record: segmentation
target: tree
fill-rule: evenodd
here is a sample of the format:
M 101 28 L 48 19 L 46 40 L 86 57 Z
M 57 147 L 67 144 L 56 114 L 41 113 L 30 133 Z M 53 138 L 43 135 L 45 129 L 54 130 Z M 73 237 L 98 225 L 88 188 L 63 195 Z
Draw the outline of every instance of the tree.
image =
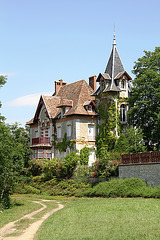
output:
M 160 150 L 160 47 L 156 47 L 154 52 L 144 51 L 145 55 L 136 62 L 133 69 L 133 72 L 136 76 L 133 82 L 133 86 L 131 95 L 128 101 L 129 103 L 129 123 L 136 127 L 141 129 L 143 133 L 145 144 L 148 150 L 155 150 L 153 149 Z
M 23 171 L 24 167 L 28 167 L 28 163 L 31 151 L 29 147 L 29 133 L 26 128 L 25 130 L 22 126 L 21 128 L 17 123 L 10 125 L 5 123 L 4 119 L 5 118 L 0 115 L 0 207 L 9 207 L 10 203 L 10 201 L 9 196 L 11 192 L 15 182 L 20 174 L 23 174 Z M 6 77 L 2 76 L 0 76 L 0 89 L 6 82 Z M 1 108 L 1 104 L 0 102 L 0 106 Z
M 17 181 L 20 175 L 23 174 L 23 169 L 28 166 L 29 157 L 30 157 L 29 139 L 29 135 L 27 131 L 23 128 L 18 126 L 18 124 L 16 123 L 12 125 L 7 124 L 3 121 L 1 122 L 0 123 L 0 204 L 4 206 L 5 207 L 9 207 L 10 203 L 9 198 L 9 196 L 13 188 L 15 181 Z
M 127 128 L 126 133 L 121 134 L 117 141 L 117 142 L 114 149 L 115 152 L 124 153 L 133 153 L 142 152 L 146 151 L 146 148 L 144 144 L 143 135 L 142 130 L 136 129 L 133 128 L 135 127 L 132 127 L 128 129 Z

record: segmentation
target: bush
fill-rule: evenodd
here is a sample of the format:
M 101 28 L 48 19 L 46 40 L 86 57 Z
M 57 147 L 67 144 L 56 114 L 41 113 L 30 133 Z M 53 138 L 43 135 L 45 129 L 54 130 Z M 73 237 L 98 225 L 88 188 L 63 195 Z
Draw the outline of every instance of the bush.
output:
M 89 166 L 79 165 L 78 165 L 74 171 L 72 178 L 74 180 L 77 182 L 87 182 L 88 180 L 89 175 L 89 171 L 90 167 Z
M 69 153 L 71 154 L 65 155 L 67 156 L 63 159 L 55 159 L 51 160 L 47 163 L 44 165 L 43 169 L 45 180 L 49 180 L 55 177 L 59 178 L 60 179 L 64 178 L 68 178 L 72 177 L 74 170 L 76 167 L 79 160 L 79 155 L 78 155 L 74 152 Z
M 160 198 L 160 187 L 152 188 L 154 187 L 148 187 L 145 182 L 137 178 L 129 178 L 131 179 L 125 178 L 127 179 L 113 179 L 109 181 L 103 182 L 100 183 L 93 187 L 94 188 L 89 189 L 82 194 L 84 196 L 93 197 L 147 197 Z
M 109 177 L 114 176 L 118 176 L 118 166 L 120 162 L 118 161 L 110 161 L 112 160 L 107 161 L 104 159 L 100 159 L 102 160 L 96 160 L 96 161 L 92 166 L 90 172 L 90 177 L 97 178 L 102 178 L 109 179 Z
M 82 183 L 78 183 L 73 180 L 69 179 L 65 179 L 61 181 L 49 191 L 49 194 L 55 196 L 59 195 L 64 196 L 78 196 L 82 194 L 82 192 L 84 192 L 88 187 L 89 189 L 91 185 L 90 184 Z
M 16 183 L 14 189 L 14 193 L 23 194 L 40 194 L 40 190 L 38 190 L 38 189 L 31 186 L 23 183 L 24 182 L 18 182 L 20 183 Z
M 42 174 L 44 164 L 48 162 L 50 160 L 44 159 L 31 159 L 29 164 L 30 166 L 29 165 L 29 170 L 33 176 L 38 176 Z

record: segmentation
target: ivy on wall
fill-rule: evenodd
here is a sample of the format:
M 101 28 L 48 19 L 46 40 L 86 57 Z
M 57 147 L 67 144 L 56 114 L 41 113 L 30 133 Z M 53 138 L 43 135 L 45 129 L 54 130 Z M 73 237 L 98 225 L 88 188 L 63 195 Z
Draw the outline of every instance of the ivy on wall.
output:
M 62 141 L 63 142 L 58 142 L 54 141 L 55 150 L 56 149 L 57 149 L 61 152 L 65 152 L 67 148 L 73 149 L 73 145 L 75 142 L 76 141 L 72 140 L 67 141 L 67 134 L 65 133 L 63 138 Z
M 105 147 L 105 148 L 110 151 L 111 150 L 114 148 L 115 143 L 117 139 L 117 132 L 119 132 L 119 125 L 120 127 L 119 120 L 119 111 L 117 106 L 116 108 L 116 102 L 114 99 L 114 98 L 109 99 L 107 98 L 103 98 L 103 102 L 102 99 L 98 107 L 98 112 L 100 119 L 100 123 L 98 126 L 98 134 L 96 139 L 97 151 L 97 155 L 99 158 L 101 150 L 102 149 Z

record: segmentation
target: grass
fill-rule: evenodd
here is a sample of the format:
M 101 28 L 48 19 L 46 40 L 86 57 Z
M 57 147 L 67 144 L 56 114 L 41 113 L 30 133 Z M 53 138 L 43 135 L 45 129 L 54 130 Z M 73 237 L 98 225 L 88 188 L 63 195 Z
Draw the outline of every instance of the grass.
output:
M 160 201 L 156 199 L 148 199 L 114 198 L 104 199 L 100 198 L 98 199 L 82 199 L 75 201 L 73 201 L 66 205 L 65 208 L 57 212 L 49 217 L 40 228 L 36 235 L 35 240 L 45 240 L 43 239 L 52 240 L 70 240 L 74 239 L 79 240 L 122 240 L 160 240 L 160 216 L 159 212 L 160 206 Z
M 27 214 L 39 209 L 40 208 L 42 208 L 42 205 L 35 203 L 34 203 L 31 201 L 37 200 L 41 201 L 39 197 L 40 196 L 30 195 L 15 195 L 13 196 L 12 197 L 12 207 L 9 209 L 4 210 L 4 212 L 0 214 L 0 228 L 4 225 L 12 221 L 14 221 L 18 219 Z M 33 219 L 22 219 L 16 223 L 16 227 L 17 231 L 14 233 L 7 235 L 10 236 L 14 236 L 18 235 L 32 223 L 38 220 L 47 212 L 58 206 L 55 202 L 46 202 L 45 200 L 44 204 L 48 207 L 45 209 L 33 216 Z M 41 199 L 43 198 L 41 195 Z M 49 199 L 51 198 L 49 197 L 48 197 Z
M 22 216 L 34 211 L 37 210 L 42 207 L 40 204 L 33 203 L 33 202 L 28 200 L 20 199 L 20 197 L 15 197 L 17 198 L 11 198 L 13 199 L 12 203 L 12 207 L 10 209 L 6 209 L 2 212 L 4 213 L 0 213 L 0 228 L 4 225 L 10 222 L 17 220 L 17 219 L 22 217 Z

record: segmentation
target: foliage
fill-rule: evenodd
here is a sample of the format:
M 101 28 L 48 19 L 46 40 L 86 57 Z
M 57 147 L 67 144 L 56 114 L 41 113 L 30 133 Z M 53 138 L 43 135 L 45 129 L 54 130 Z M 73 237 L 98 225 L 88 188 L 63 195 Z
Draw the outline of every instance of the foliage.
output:
M 56 186 L 53 186 L 49 192 L 50 195 L 54 195 L 55 196 L 59 195 L 64 196 L 74 196 L 78 195 L 83 192 L 83 191 L 91 186 L 88 182 L 88 184 L 84 183 L 77 183 L 76 181 L 69 179 L 63 179 L 63 180 L 59 182 Z
M 14 193 L 21 194 L 40 194 L 40 190 L 38 190 L 38 189 L 26 184 L 22 182 L 16 182 L 16 184 L 14 186 Z
M 109 161 L 111 160 L 106 161 L 105 159 L 99 159 L 101 160 L 96 160 L 95 164 L 94 162 L 93 164 L 90 171 L 90 177 L 97 178 L 103 178 L 107 179 L 112 176 L 118 176 L 118 166 L 120 163 L 121 162 L 114 160 L 116 161 Z
M 18 124 L 16 123 L 12 125 L 6 124 L 4 122 L 0 122 L 0 173 L 1 171 L 0 178 L 0 204 L 3 204 L 4 207 L 9 207 L 10 203 L 9 199 L 9 195 L 12 190 L 14 182 L 17 180 L 20 175 L 24 173 L 24 169 L 25 165 L 27 165 L 29 158 L 30 153 L 29 144 L 29 136 L 27 131 L 23 128 L 18 126 Z
M 88 182 L 89 173 L 90 171 L 90 167 L 85 165 L 86 166 L 82 165 L 78 165 L 75 169 L 73 174 L 72 179 L 76 181 L 77 182 Z
M 131 95 L 129 99 L 129 122 L 138 128 L 142 129 L 144 137 L 145 145 L 147 146 L 147 150 L 160 150 L 160 83 L 160 47 L 156 47 L 154 52 L 144 51 L 144 56 L 138 59 L 134 66 L 133 71 L 136 77 L 133 82 L 133 86 Z
M 142 130 L 136 129 L 133 127 L 129 128 L 128 128 L 125 133 L 121 133 L 120 136 L 117 141 L 115 145 L 114 150 L 115 152 L 124 153 L 130 153 L 145 152 L 146 150 L 145 143 L 144 143 Z
M 160 187 L 155 187 L 155 188 L 147 186 L 146 183 L 141 180 L 137 178 L 129 178 L 131 179 L 126 178 L 124 179 L 112 179 L 109 181 L 105 182 L 101 182 L 95 186 L 93 188 L 89 189 L 82 194 L 82 196 L 95 197 L 147 197 L 160 198 Z
M 98 111 L 99 116 L 101 120 L 101 122 L 98 127 L 99 131 L 97 137 L 96 136 L 97 154 L 98 159 L 99 157 L 99 152 L 102 147 L 107 147 L 109 151 L 113 149 L 116 141 L 116 136 L 115 129 L 119 124 L 118 117 L 118 113 L 116 107 L 115 101 L 110 99 L 105 99 L 105 102 L 101 102 L 101 104 L 99 104 Z M 117 115 L 116 113 L 117 111 Z
M 43 170 L 45 179 L 49 180 L 55 177 L 60 178 L 70 178 L 72 175 L 74 171 L 75 167 L 76 167 L 79 160 L 79 156 L 74 152 L 69 153 L 71 154 L 65 155 L 67 156 L 63 158 L 65 159 L 55 159 L 51 160 L 47 163 L 44 166 Z
M 55 146 L 55 149 L 57 149 L 61 152 L 65 152 L 68 147 L 71 149 L 73 148 L 73 146 L 74 140 L 71 140 L 67 141 L 67 135 L 65 132 L 64 137 L 62 140 L 62 142 L 54 142 Z
M 45 159 L 31 159 L 29 163 L 29 168 L 28 168 L 32 175 L 33 176 L 37 176 L 41 175 L 43 171 L 43 167 L 45 163 L 49 162 L 49 160 Z
M 90 152 L 90 148 L 86 147 L 85 147 L 81 149 L 80 152 L 80 163 L 83 165 L 88 165 Z

